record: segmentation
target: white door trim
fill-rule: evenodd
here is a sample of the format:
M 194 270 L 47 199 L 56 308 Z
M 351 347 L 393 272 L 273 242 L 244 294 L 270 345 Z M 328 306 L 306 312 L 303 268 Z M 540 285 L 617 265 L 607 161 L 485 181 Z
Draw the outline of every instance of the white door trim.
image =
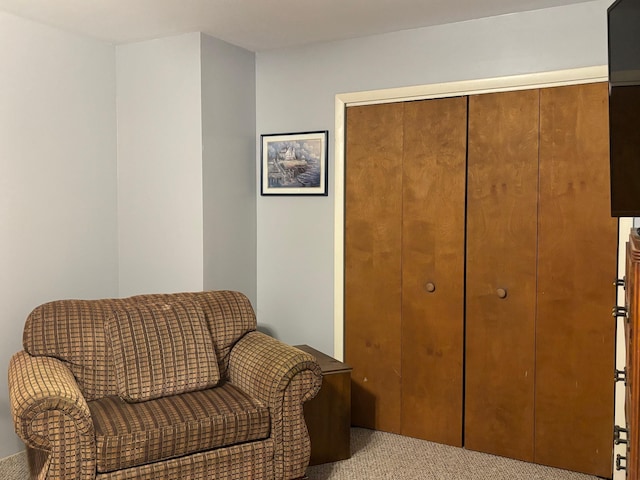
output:
M 484 79 L 369 91 L 337 94 L 335 98 L 335 132 L 334 136 L 335 148 L 334 166 L 335 170 L 334 237 L 334 357 L 340 360 L 344 360 L 344 215 L 345 199 L 344 195 L 345 183 L 345 110 L 347 106 L 458 96 L 495 92 L 599 82 L 608 80 L 608 70 L 606 65 L 566 70 Z

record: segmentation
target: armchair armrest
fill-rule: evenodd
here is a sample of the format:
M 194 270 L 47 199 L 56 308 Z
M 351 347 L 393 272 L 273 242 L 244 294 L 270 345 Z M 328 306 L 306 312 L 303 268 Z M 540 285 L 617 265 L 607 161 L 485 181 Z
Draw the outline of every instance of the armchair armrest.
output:
M 93 479 L 95 475 L 95 450 L 94 429 L 89 407 L 79 388 L 73 375 L 63 362 L 54 358 L 41 356 L 32 356 L 21 350 L 12 357 L 9 366 L 9 390 L 10 404 L 15 431 L 28 447 L 46 452 L 47 456 L 41 470 L 48 473 L 37 478 L 78 479 Z
M 275 480 L 301 478 L 304 474 L 310 458 L 310 441 L 303 413 L 303 403 L 318 394 L 322 381 L 322 371 L 313 356 L 259 332 L 255 331 L 245 335 L 231 350 L 229 365 L 229 380 L 250 395 L 266 404 L 271 412 L 271 435 L 274 440 L 275 462 Z
M 247 334 L 234 346 L 231 352 L 229 367 L 230 380 L 255 398 L 261 400 L 270 407 L 276 408 L 283 400 L 283 394 L 288 385 L 296 375 L 306 370 L 313 373 L 317 380 L 310 385 L 310 389 L 304 392 L 301 402 L 311 399 L 317 394 L 321 386 L 322 374 L 319 366 L 313 356 L 260 332 L 255 331 Z

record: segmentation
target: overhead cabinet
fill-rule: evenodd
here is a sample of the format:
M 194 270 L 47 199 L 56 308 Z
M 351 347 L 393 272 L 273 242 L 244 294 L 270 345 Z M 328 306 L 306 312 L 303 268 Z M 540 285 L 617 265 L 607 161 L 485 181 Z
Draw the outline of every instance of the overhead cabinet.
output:
M 609 216 L 607 85 L 599 83 L 347 108 L 345 246 L 345 360 L 353 366 L 352 421 L 358 425 L 605 477 L 612 476 L 613 386 L 615 323 L 612 318 L 617 260 L 617 221 Z

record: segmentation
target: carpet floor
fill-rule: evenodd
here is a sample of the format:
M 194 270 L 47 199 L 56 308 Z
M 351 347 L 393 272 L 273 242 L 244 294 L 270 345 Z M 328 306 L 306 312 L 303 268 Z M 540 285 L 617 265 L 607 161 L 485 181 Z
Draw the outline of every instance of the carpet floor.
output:
M 351 428 L 351 459 L 345 461 L 309 467 L 307 474 L 310 480 L 496 480 L 598 480 L 596 477 L 500 457 L 393 434 L 358 428 Z
M 352 458 L 344 461 L 309 467 L 307 473 L 309 480 L 558 480 L 597 480 L 597 477 L 561 470 L 434 443 L 393 434 L 358 428 L 352 428 L 351 435 Z M 20 453 L 0 461 L 0 480 L 29 480 L 25 453 Z

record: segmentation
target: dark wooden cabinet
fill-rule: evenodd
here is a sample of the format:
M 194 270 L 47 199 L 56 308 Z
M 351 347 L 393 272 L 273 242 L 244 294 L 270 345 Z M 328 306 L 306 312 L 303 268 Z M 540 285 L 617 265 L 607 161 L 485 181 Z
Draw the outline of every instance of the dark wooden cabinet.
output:
M 299 345 L 295 347 L 314 356 L 322 371 L 323 379 L 321 388 L 318 395 L 304 404 L 304 414 L 311 441 L 311 452 L 310 465 L 333 462 L 350 458 L 351 397 L 351 367 L 307 345 Z

